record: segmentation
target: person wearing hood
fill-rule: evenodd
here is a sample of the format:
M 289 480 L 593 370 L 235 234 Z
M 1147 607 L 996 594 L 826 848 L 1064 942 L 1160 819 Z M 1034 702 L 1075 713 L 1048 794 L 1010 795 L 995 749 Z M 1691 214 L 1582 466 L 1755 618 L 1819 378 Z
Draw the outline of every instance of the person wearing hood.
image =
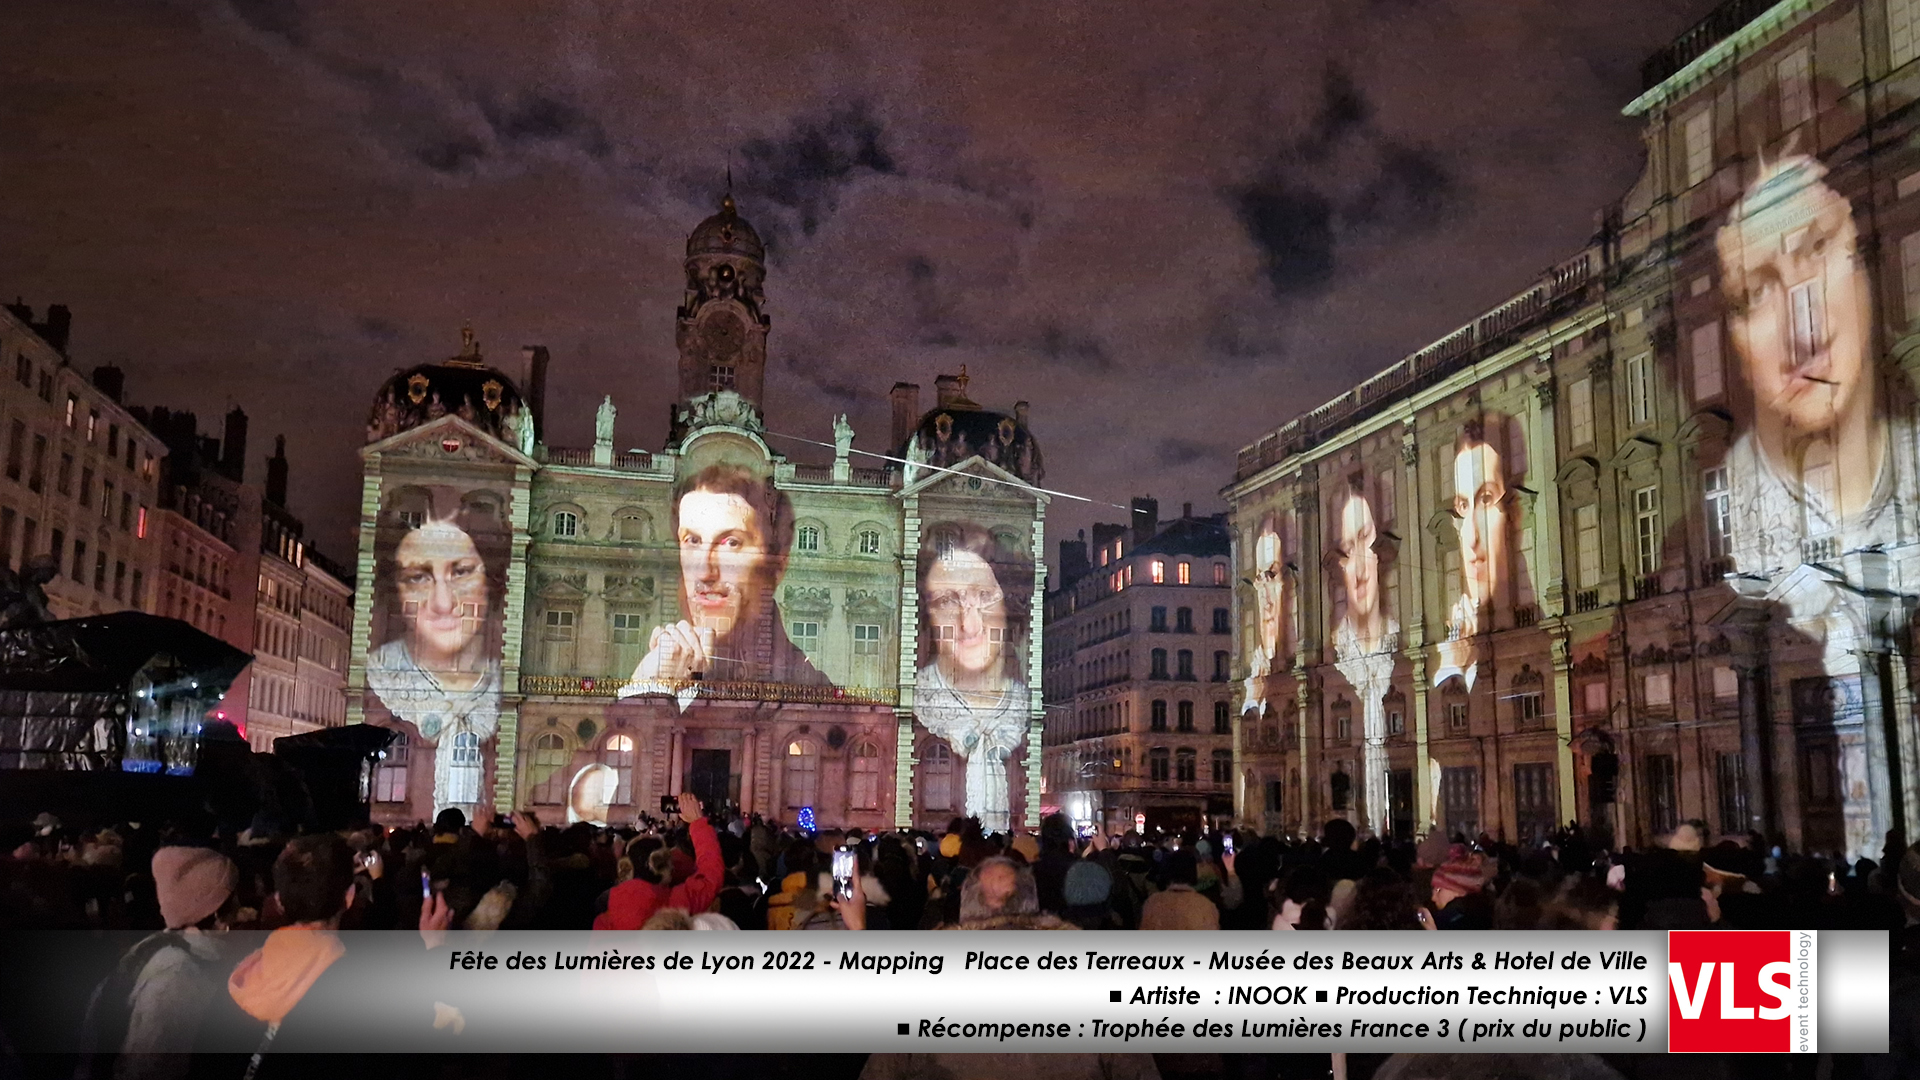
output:
M 657 909 L 672 907 L 692 913 L 706 912 L 715 902 L 724 883 L 725 867 L 717 835 L 705 816 L 699 799 L 689 791 L 679 795 L 680 816 L 687 825 L 694 850 L 694 863 L 691 874 L 678 884 L 674 884 L 674 847 L 664 846 L 650 851 L 643 863 L 635 862 L 633 878 L 615 887 L 609 895 L 607 909 L 593 920 L 594 930 L 640 930 Z
M 960 891 L 959 921 L 939 928 L 950 930 L 1078 930 L 1076 926 L 1040 909 L 1034 875 L 1030 869 L 1005 856 L 995 856 L 980 863 L 967 877 Z
M 1195 852 L 1188 847 L 1171 852 L 1165 864 L 1168 881 L 1166 890 L 1148 897 L 1142 907 L 1139 930 L 1220 930 L 1219 909 L 1214 902 L 1198 891 L 1198 860 Z
M 227 980 L 228 997 L 256 1024 L 252 1041 L 256 1048 L 246 1076 L 253 1080 L 267 1054 L 328 1052 L 337 1049 L 341 1029 L 434 1031 L 436 1005 L 426 1000 L 402 1015 L 369 1015 L 365 979 L 356 975 L 370 957 L 352 955 L 337 929 L 356 892 L 353 852 L 344 840 L 333 834 L 300 837 L 288 843 L 274 863 L 273 876 L 275 891 L 288 924 L 270 933 L 261 948 L 239 962 Z M 442 944 L 453 916 L 444 898 L 437 893 L 422 905 L 418 930 L 428 949 Z
M 81 1080 L 168 1080 L 185 1075 L 205 1021 L 218 1000 L 221 972 L 230 960 L 221 947 L 238 875 L 236 864 L 218 852 L 202 848 L 175 846 L 160 848 L 152 858 L 152 874 L 165 929 L 140 941 L 123 957 L 114 974 L 102 982 L 89 1006 L 86 1028 L 92 1047 L 77 1073 Z

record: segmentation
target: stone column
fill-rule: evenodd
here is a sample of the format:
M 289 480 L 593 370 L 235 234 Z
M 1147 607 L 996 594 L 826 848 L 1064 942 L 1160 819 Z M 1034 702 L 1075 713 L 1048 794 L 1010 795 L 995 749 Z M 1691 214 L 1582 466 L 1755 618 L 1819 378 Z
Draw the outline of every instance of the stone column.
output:
M 898 728 L 896 744 L 894 821 L 896 829 L 907 829 L 913 825 L 913 768 L 915 764 L 913 726 L 914 689 L 917 677 L 918 598 L 917 587 L 917 558 L 920 545 L 920 522 L 917 493 L 903 499 L 902 535 L 899 559 L 900 587 L 897 677 L 897 704 L 895 712 Z
M 1028 657 L 1025 665 L 1029 690 L 1025 804 L 1025 823 L 1027 828 L 1038 830 L 1041 814 L 1044 726 L 1044 672 L 1043 631 L 1047 577 L 1047 564 L 1045 560 L 1045 496 L 1035 494 L 1034 517 L 1031 527 L 1030 552 L 1034 570 L 1033 592 L 1030 603 Z
M 1321 573 L 1318 472 L 1314 461 L 1303 464 L 1294 494 L 1295 526 L 1298 544 L 1294 600 L 1296 612 L 1294 672 L 1299 729 L 1297 735 L 1300 758 L 1297 788 L 1300 792 L 1302 829 L 1312 831 L 1315 820 L 1316 754 L 1320 745 L 1323 721 L 1318 708 L 1321 696 L 1309 678 L 1310 666 L 1319 664 L 1323 585 Z
M 497 765 L 495 775 L 495 799 L 497 805 L 514 806 L 517 787 L 518 725 L 519 683 L 528 576 L 531 468 L 515 466 L 510 511 L 512 535 L 507 576 L 501 662 L 503 700 L 499 715 L 495 753 Z
M 742 814 L 750 814 L 754 811 L 755 779 L 757 768 L 757 754 L 758 732 L 749 727 L 743 733 L 741 745 L 741 776 L 739 802 Z
M 681 793 L 682 778 L 684 769 L 683 760 L 685 753 L 685 730 L 677 726 L 672 729 L 670 736 L 669 773 L 667 780 L 667 794 L 676 796 Z
M 1421 525 L 1421 508 L 1430 505 L 1430 496 L 1423 471 L 1419 468 L 1420 446 L 1412 413 L 1402 419 L 1402 463 L 1408 482 L 1395 487 L 1401 504 L 1395 514 L 1411 551 L 1401 553 L 1396 569 L 1400 576 L 1404 610 L 1392 613 L 1401 624 L 1403 652 L 1409 659 L 1413 681 L 1412 715 L 1416 757 L 1414 776 L 1415 791 L 1414 832 L 1423 837 L 1436 820 L 1430 760 L 1428 715 L 1429 683 L 1426 637 L 1425 595 L 1423 567 L 1433 564 L 1423 542 L 1428 533 Z
M 1534 386 L 1535 393 L 1529 405 L 1527 429 L 1533 452 L 1529 453 L 1530 482 L 1538 493 L 1533 504 L 1533 549 L 1536 565 L 1525 568 L 1533 578 L 1537 610 L 1548 624 L 1552 638 L 1554 677 L 1553 691 L 1556 738 L 1556 771 L 1558 782 L 1558 819 L 1561 824 L 1579 819 L 1572 742 L 1571 656 L 1561 623 L 1567 611 L 1562 532 L 1559 509 L 1560 490 L 1553 474 L 1558 466 L 1557 435 L 1554 410 L 1556 395 L 1550 354 L 1539 359 L 1549 374 Z

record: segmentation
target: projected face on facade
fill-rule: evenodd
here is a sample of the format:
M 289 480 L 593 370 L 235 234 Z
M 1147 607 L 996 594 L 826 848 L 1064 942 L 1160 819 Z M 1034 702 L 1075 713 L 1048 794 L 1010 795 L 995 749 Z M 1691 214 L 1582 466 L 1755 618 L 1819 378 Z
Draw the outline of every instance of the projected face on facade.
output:
M 1473 639 L 1493 628 L 1490 621 L 1496 606 L 1510 596 L 1512 576 L 1517 570 L 1513 547 L 1515 527 L 1512 486 L 1525 471 L 1525 443 L 1516 421 L 1504 414 L 1488 411 L 1466 424 L 1456 441 L 1450 472 L 1451 488 L 1449 507 L 1457 538 L 1461 591 L 1449 610 L 1446 637 L 1439 646 L 1440 664 L 1433 677 L 1436 685 L 1457 675 L 1471 688 L 1476 676 Z
M 1024 656 L 1032 587 L 1031 558 L 976 523 L 941 523 L 930 526 L 920 555 L 919 600 L 921 611 L 920 662 L 915 693 L 915 718 L 966 760 L 966 810 L 990 829 L 1006 829 L 1012 821 L 1007 762 L 1025 744 L 1032 705 L 1024 676 Z
M 1807 535 L 1858 525 L 1885 479 L 1888 439 L 1885 420 L 1878 413 L 1870 349 L 1873 308 L 1867 269 L 1859 254 L 1857 231 L 1849 202 L 1824 182 L 1825 167 L 1809 157 L 1794 155 L 1766 167 L 1732 210 L 1716 237 L 1730 341 L 1753 401 L 1745 438 L 1758 460 L 1761 501 L 1770 501 L 1768 488 L 1781 487 L 1782 505 L 1772 508 L 1770 528 L 1791 524 Z
M 652 629 L 644 655 L 622 696 L 638 693 L 684 694 L 689 683 L 740 682 L 820 684 L 827 681 L 788 638 L 778 619 L 773 597 L 784 572 L 792 528 L 790 504 L 765 471 L 723 461 L 699 468 L 680 484 L 675 496 L 673 522 L 680 576 L 680 617 Z M 772 652 L 765 652 L 762 630 L 771 621 Z
M 1259 652 L 1252 665 L 1255 675 L 1270 674 L 1286 643 L 1286 630 L 1289 617 L 1291 583 L 1286 571 L 1279 521 L 1276 515 L 1270 514 L 1263 518 L 1254 540 L 1254 586 Z
M 1339 516 L 1334 555 L 1339 567 L 1346 607 L 1345 621 L 1367 644 L 1377 639 L 1384 610 L 1381 605 L 1379 556 L 1375 549 L 1377 533 L 1371 506 L 1363 495 L 1354 491 L 1345 499 Z
M 373 698 L 397 720 L 415 725 L 426 746 L 435 747 L 435 805 L 475 805 L 481 801 L 479 743 L 491 738 L 498 727 L 506 567 L 510 533 L 505 514 L 506 494 L 485 490 L 460 491 L 449 487 L 403 486 L 388 493 L 377 530 L 373 648 L 367 657 L 367 684 Z
M 1387 760 L 1384 697 L 1391 688 L 1398 628 L 1384 604 L 1376 522 L 1362 483 L 1357 483 L 1336 501 L 1327 559 L 1332 565 L 1327 580 L 1340 590 L 1341 611 L 1334 631 L 1335 663 L 1362 705 L 1361 807 L 1365 814 L 1356 824 L 1377 834 L 1386 831 Z

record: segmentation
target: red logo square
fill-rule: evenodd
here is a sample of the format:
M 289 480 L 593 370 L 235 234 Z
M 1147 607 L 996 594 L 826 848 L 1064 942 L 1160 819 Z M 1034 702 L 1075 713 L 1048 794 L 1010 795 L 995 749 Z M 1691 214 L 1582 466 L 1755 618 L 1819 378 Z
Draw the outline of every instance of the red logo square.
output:
M 1674 931 L 1669 933 L 1669 1051 L 1674 1052 L 1791 1052 L 1793 1048 L 1793 1006 L 1798 1000 L 1793 973 L 1793 931 Z

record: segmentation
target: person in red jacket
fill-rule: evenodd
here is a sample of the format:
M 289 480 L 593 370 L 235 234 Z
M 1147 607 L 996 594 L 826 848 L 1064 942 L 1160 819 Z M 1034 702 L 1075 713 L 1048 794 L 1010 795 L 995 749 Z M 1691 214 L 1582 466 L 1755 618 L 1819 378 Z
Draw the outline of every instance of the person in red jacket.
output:
M 715 902 L 723 884 L 725 869 L 715 829 L 705 818 L 700 800 L 689 792 L 679 796 L 680 817 L 687 823 L 696 858 L 693 874 L 679 885 L 672 885 L 672 848 L 666 845 L 651 852 L 645 864 L 634 866 L 634 878 L 615 887 L 609 895 L 607 910 L 593 920 L 594 930 L 639 930 L 659 908 L 680 908 L 694 915 L 705 911 Z

